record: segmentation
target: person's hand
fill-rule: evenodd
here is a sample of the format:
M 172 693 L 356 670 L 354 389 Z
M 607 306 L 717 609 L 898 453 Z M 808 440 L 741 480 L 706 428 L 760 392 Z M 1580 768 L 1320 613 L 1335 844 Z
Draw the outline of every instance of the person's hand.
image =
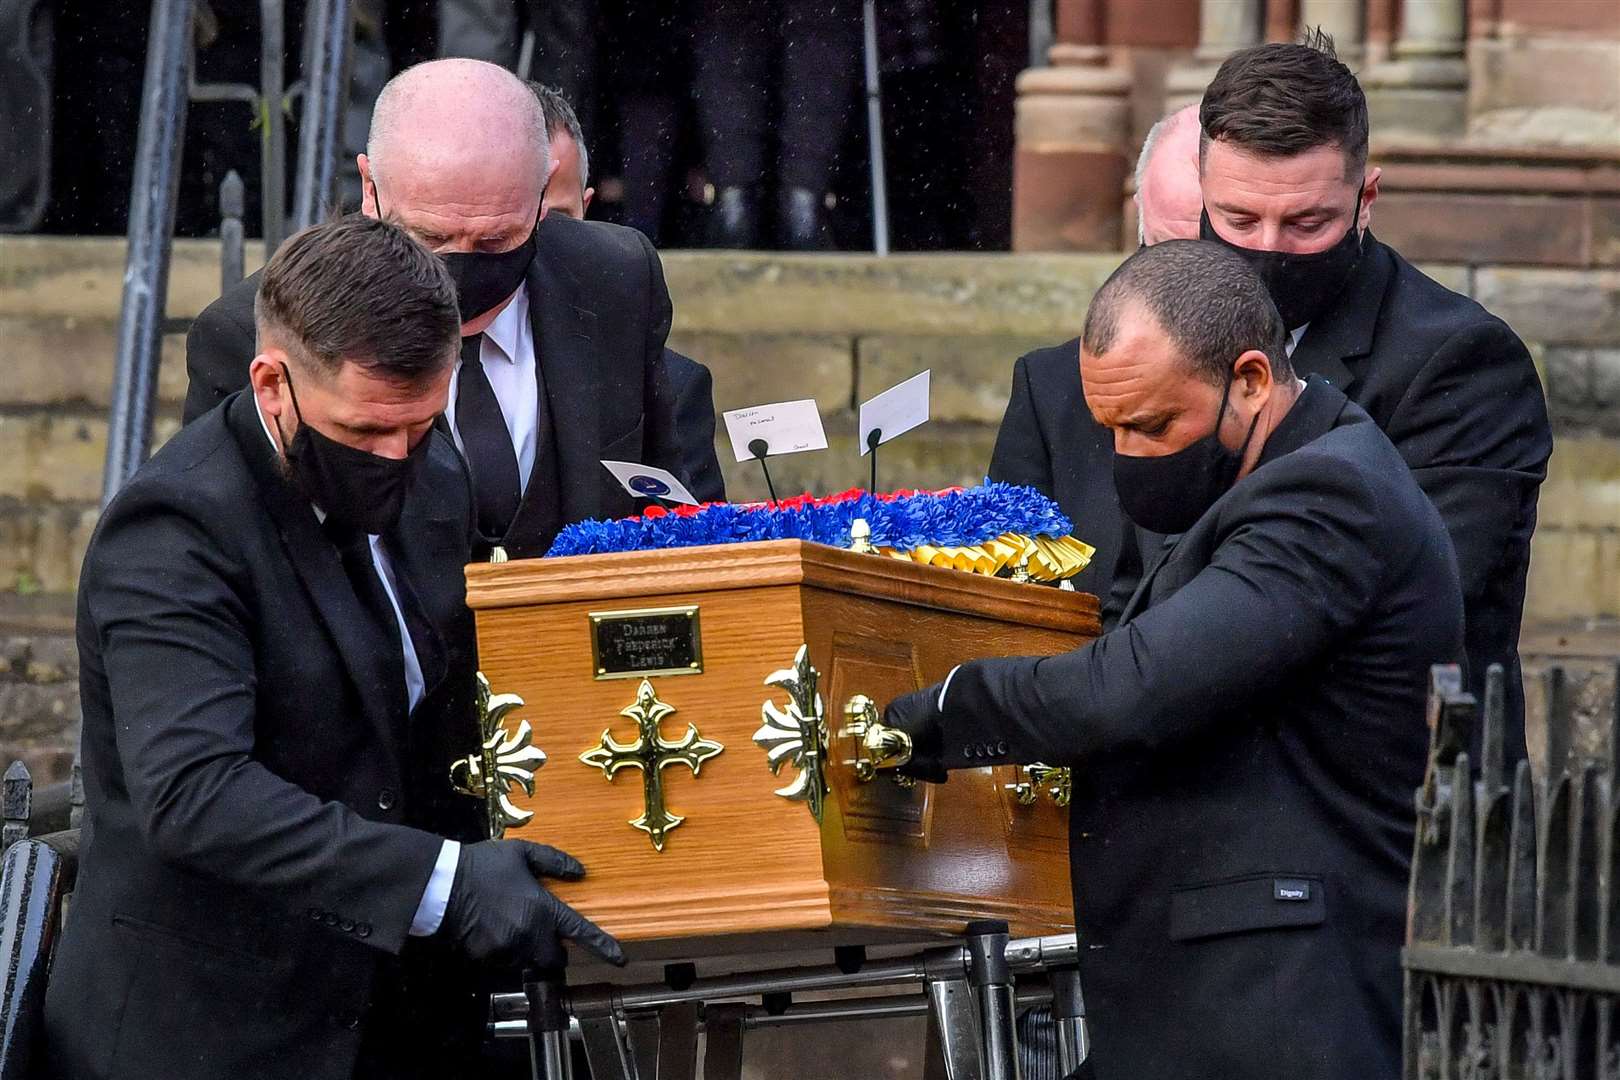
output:
M 900 774 L 935 783 L 944 783 L 949 777 L 940 763 L 941 730 L 938 704 L 940 685 L 936 684 L 894 699 L 885 709 L 882 722 L 887 726 L 904 731 L 912 740 L 911 759 L 897 770 Z
M 613 965 L 623 966 L 626 961 L 619 942 L 543 888 L 537 879 L 541 875 L 562 880 L 578 880 L 584 876 L 584 867 L 571 856 L 556 849 L 524 840 L 488 840 L 462 846 L 441 929 L 471 959 L 515 966 L 555 970 L 566 964 L 561 939 L 571 939 Z

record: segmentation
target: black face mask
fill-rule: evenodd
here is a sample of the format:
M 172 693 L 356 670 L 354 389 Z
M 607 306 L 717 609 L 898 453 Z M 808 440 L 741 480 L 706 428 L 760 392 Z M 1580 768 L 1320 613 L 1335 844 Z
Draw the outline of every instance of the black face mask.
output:
M 477 252 L 449 252 L 439 253 L 456 287 L 461 322 L 468 323 L 487 313 L 512 295 L 523 282 L 528 268 L 537 250 L 538 217 L 535 226 L 526 239 L 513 249 L 500 253 Z M 378 217 L 382 217 L 380 198 L 374 190 L 374 201 Z
M 302 418 L 288 369 L 282 364 L 300 427 L 290 442 L 282 432 L 278 417 L 276 422 L 291 477 L 306 497 L 332 520 L 366 534 L 383 534 L 393 527 L 400 518 L 407 497 L 426 458 L 430 440 L 425 435 L 404 459 L 388 458 L 345 445 L 317 431 Z
M 1200 238 L 1222 244 L 1245 258 L 1261 277 L 1278 309 L 1286 330 L 1292 331 L 1312 321 L 1325 312 L 1338 297 L 1359 263 L 1362 251 L 1361 234 L 1356 228 L 1362 198 L 1358 192 L 1350 226 L 1342 238 L 1330 248 L 1317 253 L 1299 254 L 1245 248 L 1223 238 L 1215 231 L 1206 210 L 1200 214 Z
M 500 253 L 474 252 L 448 252 L 439 254 L 456 286 L 458 305 L 463 323 L 470 322 L 487 313 L 512 295 L 522 283 L 537 249 L 537 228 L 516 248 Z
M 1155 457 L 1114 454 L 1113 465 L 1115 487 L 1123 510 L 1134 523 L 1152 532 L 1168 535 L 1184 533 L 1233 485 L 1258 422 L 1258 412 L 1239 451 L 1228 450 L 1220 441 L 1219 434 L 1233 377 L 1229 371 L 1213 432 L 1173 454 Z

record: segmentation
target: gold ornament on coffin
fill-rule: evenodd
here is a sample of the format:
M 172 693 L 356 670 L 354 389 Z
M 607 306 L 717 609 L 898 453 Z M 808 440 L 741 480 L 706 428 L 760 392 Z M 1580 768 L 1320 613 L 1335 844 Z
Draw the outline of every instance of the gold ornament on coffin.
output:
M 720 743 L 702 738 L 695 725 L 689 723 L 685 734 L 677 741 L 666 740 L 659 731 L 662 720 L 677 710 L 658 698 L 650 680 L 642 679 L 634 702 L 619 714 L 636 722 L 638 735 L 631 743 L 621 743 L 613 738 L 611 727 L 603 731 L 599 744 L 579 754 L 579 760 L 587 766 L 600 769 L 609 782 L 622 768 L 635 768 L 643 774 L 644 813 L 627 824 L 648 834 L 655 849 L 662 852 L 666 835 L 686 819 L 667 810 L 661 773 L 664 768 L 677 764 L 687 766 L 697 777 L 703 762 L 721 753 L 724 748 Z
M 1034 806 L 1044 794 L 1058 807 L 1068 807 L 1072 797 L 1072 773 L 1069 767 L 1054 767 L 1039 762 L 1018 766 L 1019 781 L 1005 786 L 1019 805 Z
M 923 544 L 906 551 L 886 546 L 875 547 L 876 553 L 893 558 L 988 576 L 1006 575 L 1018 581 L 1059 582 L 1067 580 L 1086 568 L 1095 552 L 1094 548 L 1071 536 L 1059 537 L 1008 533 L 976 545 L 961 547 L 943 547 Z
M 909 762 L 913 752 L 912 738 L 905 730 L 882 724 L 875 702 L 865 695 L 857 694 L 850 698 L 843 709 L 847 721 L 840 734 L 852 740 L 855 756 L 850 762 L 859 781 L 865 783 L 875 779 L 879 772 L 897 769 Z M 915 778 L 893 775 L 894 780 L 902 786 L 914 786 Z
M 795 656 L 792 667 L 773 672 L 764 683 L 785 690 L 789 696 L 787 707 L 781 710 L 771 699 L 764 702 L 762 708 L 762 726 L 752 735 L 752 741 L 764 751 L 770 771 L 777 776 L 787 764 L 800 770 L 792 782 L 773 792 L 784 799 L 805 802 L 816 823 L 821 823 L 828 788 L 824 770 L 828 735 L 822 700 L 818 690 L 819 674 L 809 661 L 807 645 L 801 645 Z
M 506 732 L 503 721 L 507 715 L 525 704 L 521 697 L 511 694 L 492 694 L 489 682 L 481 671 L 476 674 L 475 703 L 479 721 L 481 742 L 478 752 L 453 762 L 450 771 L 451 784 L 457 792 L 485 800 L 486 830 L 491 839 L 500 839 L 508 826 L 524 826 L 533 816 L 533 811 L 519 809 L 510 801 L 509 794 L 514 785 L 522 787 L 526 794 L 533 796 L 535 772 L 546 763 L 547 757 L 543 750 L 531 744 L 532 732 L 527 719 L 522 720 L 511 733 Z

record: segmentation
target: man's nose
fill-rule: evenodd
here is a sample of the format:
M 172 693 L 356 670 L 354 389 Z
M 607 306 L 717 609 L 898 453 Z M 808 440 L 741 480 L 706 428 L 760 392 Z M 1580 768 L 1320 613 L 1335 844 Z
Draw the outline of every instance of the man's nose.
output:
M 370 452 L 378 456 L 395 460 L 401 460 L 408 456 L 411 448 L 410 432 L 406 430 L 379 435 L 370 448 Z
M 1258 248 L 1267 251 L 1286 250 L 1286 246 L 1289 242 L 1285 229 L 1280 221 L 1261 221 L 1260 226 L 1260 232 Z

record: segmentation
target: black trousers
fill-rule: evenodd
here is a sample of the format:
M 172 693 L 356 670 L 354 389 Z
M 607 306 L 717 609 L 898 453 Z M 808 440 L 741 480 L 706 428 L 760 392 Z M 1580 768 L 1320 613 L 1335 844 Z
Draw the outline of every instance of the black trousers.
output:
M 717 186 L 752 186 L 766 181 L 771 132 L 776 131 L 778 151 L 777 184 L 825 192 L 861 78 L 861 0 L 709 0 L 699 6 L 694 31 L 697 103 L 704 151 L 711 178 Z

